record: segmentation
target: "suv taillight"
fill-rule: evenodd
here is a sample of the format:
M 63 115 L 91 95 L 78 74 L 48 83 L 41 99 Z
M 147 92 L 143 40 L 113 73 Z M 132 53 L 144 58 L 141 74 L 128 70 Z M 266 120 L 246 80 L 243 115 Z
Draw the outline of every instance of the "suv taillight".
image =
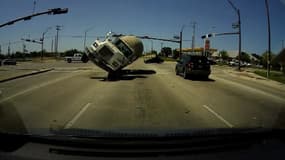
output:
M 193 68 L 194 67 L 194 63 L 193 62 L 189 62 L 188 65 L 189 68 Z

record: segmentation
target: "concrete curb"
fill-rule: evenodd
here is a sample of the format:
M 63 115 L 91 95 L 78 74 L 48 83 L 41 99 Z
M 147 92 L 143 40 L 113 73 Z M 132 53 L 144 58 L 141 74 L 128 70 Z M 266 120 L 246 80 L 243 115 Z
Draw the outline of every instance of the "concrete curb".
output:
M 44 69 L 39 71 L 35 71 L 33 72 L 27 73 L 20 75 L 4 79 L 1 79 L 0 82 L 1 83 L 13 80 L 20 78 L 21 78 L 34 75 L 42 73 L 48 72 L 52 70 L 54 70 L 54 68 L 49 68 L 51 69 Z

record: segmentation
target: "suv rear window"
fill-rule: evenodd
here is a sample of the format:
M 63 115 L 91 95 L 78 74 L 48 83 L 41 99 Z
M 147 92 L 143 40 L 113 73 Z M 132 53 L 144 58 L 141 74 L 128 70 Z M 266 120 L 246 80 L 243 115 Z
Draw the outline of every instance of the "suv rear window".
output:
M 206 63 L 208 61 L 207 57 L 203 56 L 198 56 L 188 55 L 184 55 L 182 58 L 185 63 L 186 60 L 186 62 L 190 61 L 195 63 L 199 62 L 200 63 Z
M 191 62 L 201 62 L 206 63 L 208 61 L 207 57 L 203 56 L 191 56 Z

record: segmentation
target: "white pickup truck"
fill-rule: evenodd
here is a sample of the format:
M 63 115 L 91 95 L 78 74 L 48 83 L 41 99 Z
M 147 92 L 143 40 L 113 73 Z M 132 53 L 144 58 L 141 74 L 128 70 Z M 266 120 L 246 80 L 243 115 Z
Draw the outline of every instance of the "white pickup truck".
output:
M 67 61 L 69 63 L 73 62 L 77 62 L 82 61 L 82 54 L 78 53 L 77 53 L 72 56 L 67 56 L 65 57 L 65 61 Z

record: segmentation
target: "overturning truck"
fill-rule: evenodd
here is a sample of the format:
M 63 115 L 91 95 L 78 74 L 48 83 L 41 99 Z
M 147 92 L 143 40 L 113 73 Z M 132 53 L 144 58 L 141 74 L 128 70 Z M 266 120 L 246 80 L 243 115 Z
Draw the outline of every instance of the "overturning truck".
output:
M 117 75 L 122 69 L 130 64 L 136 60 L 142 55 L 143 51 L 143 44 L 141 40 L 135 36 L 131 36 L 121 35 L 123 36 L 118 36 L 111 38 L 107 38 L 103 41 L 96 40 L 90 47 L 86 47 L 86 50 L 88 58 L 95 64 L 101 68 L 108 72 L 108 77 L 111 78 Z

